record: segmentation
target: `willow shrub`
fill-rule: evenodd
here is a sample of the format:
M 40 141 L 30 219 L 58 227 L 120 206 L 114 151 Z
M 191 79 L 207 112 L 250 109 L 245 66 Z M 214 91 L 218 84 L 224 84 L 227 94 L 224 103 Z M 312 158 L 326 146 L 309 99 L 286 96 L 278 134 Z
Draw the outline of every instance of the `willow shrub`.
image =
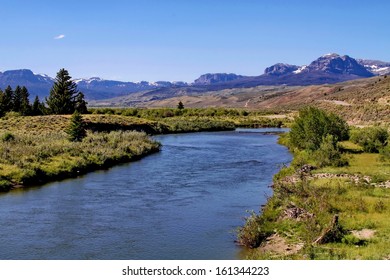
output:
M 319 149 L 323 140 L 327 135 L 331 135 L 336 141 L 340 141 L 348 139 L 348 126 L 346 122 L 335 114 L 329 113 L 314 107 L 307 107 L 299 111 L 299 115 L 295 120 L 291 128 L 289 135 L 291 144 L 298 149 L 305 149 L 313 151 Z
M 389 134 L 386 128 L 377 126 L 373 126 L 375 127 L 357 128 L 352 130 L 350 140 L 355 143 L 361 146 L 365 152 L 377 153 L 381 150 L 388 145 L 388 140 Z

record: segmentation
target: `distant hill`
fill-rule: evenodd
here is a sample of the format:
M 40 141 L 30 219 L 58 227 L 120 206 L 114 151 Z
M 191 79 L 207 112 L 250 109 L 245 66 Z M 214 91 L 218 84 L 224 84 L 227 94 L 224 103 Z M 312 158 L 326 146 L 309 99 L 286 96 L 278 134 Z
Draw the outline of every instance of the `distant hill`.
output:
M 31 70 L 25 69 L 19 70 L 12 70 L 6 71 L 2 73 L 0 71 L 0 89 L 5 89 L 9 84 L 13 89 L 18 85 L 27 87 L 33 99 L 35 95 L 38 95 L 42 101 L 44 97 L 47 96 L 53 84 L 54 80 L 50 77 L 46 75 L 38 74 L 34 74 Z
M 326 109 L 342 116 L 352 124 L 360 124 L 380 122 L 386 122 L 390 123 L 390 74 L 385 76 L 366 78 L 332 84 L 301 86 L 260 86 L 249 88 L 237 88 L 205 93 L 201 95 L 193 95 L 181 96 L 160 100 L 152 100 L 141 104 L 146 107 L 175 107 L 179 101 L 183 102 L 185 107 L 218 107 L 256 109 L 275 111 L 293 110 L 297 110 L 307 105 L 314 105 Z
M 216 73 L 212 74 L 208 73 L 208 74 L 201 75 L 199 78 L 194 81 L 193 85 L 209 85 L 226 82 L 237 80 L 243 78 L 244 76 L 234 74 L 230 73 L 231 74 L 223 73 Z
M 85 94 L 87 100 L 103 100 L 121 97 L 128 100 L 131 104 L 155 100 L 160 100 L 176 96 L 192 96 L 220 90 L 236 88 L 249 88 L 259 86 L 297 86 L 331 84 L 378 75 L 382 75 L 390 72 L 390 63 L 376 60 L 355 59 L 346 55 L 342 56 L 335 54 L 328 54 L 318 58 L 309 64 L 300 66 L 278 63 L 266 68 L 263 74 L 258 76 L 246 76 L 230 73 L 210 73 L 202 75 L 191 84 L 183 82 L 170 82 L 166 81 L 150 82 L 145 81 L 139 82 L 126 82 L 101 79 L 97 77 L 86 79 L 75 79 L 79 90 Z M 48 94 L 55 79 L 43 74 L 36 74 L 27 69 L 0 72 L 0 88 L 3 89 L 9 85 L 13 87 L 17 85 L 25 86 L 29 89 L 32 99 L 36 94 L 43 100 Z
M 173 88 L 187 85 L 186 83 L 180 82 L 171 82 L 163 81 L 153 82 L 153 83 L 144 81 L 133 83 L 135 82 L 125 82 L 109 80 L 105 80 L 100 78 L 95 77 L 88 79 L 78 79 L 74 81 L 77 83 L 78 89 L 84 93 L 87 99 L 91 100 L 95 99 L 96 100 L 104 99 L 121 96 L 128 94 L 151 90 L 163 88 Z
M 84 93 L 87 99 L 91 100 L 98 99 L 96 100 L 103 99 L 125 95 L 132 93 L 168 87 L 171 88 L 187 86 L 187 83 L 181 82 L 171 82 L 163 81 L 153 82 L 153 83 L 144 81 L 140 82 L 125 82 L 109 80 L 105 80 L 97 77 L 87 79 L 75 79 L 78 89 Z M 55 79 L 43 74 L 36 74 L 27 69 L 22 69 L 18 70 L 11 70 L 0 73 L 0 89 L 4 89 L 9 85 L 14 88 L 18 85 L 26 86 L 28 89 L 32 98 L 37 94 L 42 100 L 49 95 L 50 90 L 54 82 Z

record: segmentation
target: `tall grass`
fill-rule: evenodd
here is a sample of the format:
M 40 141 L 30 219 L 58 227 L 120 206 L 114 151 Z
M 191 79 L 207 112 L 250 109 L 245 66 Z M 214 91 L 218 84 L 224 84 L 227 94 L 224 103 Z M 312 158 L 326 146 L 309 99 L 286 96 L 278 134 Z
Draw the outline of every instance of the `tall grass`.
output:
M 13 135 L 9 139 L 1 142 L 0 149 L 0 179 L 3 191 L 14 185 L 29 185 L 41 183 L 52 179 L 69 177 L 84 173 L 92 169 L 107 167 L 119 162 L 125 162 L 138 158 L 143 155 L 157 151 L 159 148 L 159 144 L 147 137 L 145 133 L 130 131 L 93 132 L 89 131 L 87 137 L 81 142 L 68 142 L 66 133 L 62 132 L 50 132 L 38 134 L 14 132 L 3 133 L 3 135 Z

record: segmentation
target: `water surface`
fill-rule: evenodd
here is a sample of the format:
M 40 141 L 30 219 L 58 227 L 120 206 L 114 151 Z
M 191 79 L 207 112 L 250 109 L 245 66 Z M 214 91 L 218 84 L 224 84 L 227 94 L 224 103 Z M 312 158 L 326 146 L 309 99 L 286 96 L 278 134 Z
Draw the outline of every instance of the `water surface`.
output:
M 281 129 L 254 129 L 225 132 L 199 133 L 155 136 L 163 145 L 162 151 L 139 161 L 88 174 L 79 178 L 47 184 L 41 187 L 14 191 L 0 195 L 0 259 L 238 259 L 241 248 L 235 244 L 235 229 L 243 224 L 246 210 L 259 210 L 260 205 L 266 203 L 266 197 L 273 194 L 269 187 L 273 176 L 283 163 L 287 163 L 292 159 L 286 148 L 277 144 L 277 135 L 262 133 L 272 131 L 281 131 Z

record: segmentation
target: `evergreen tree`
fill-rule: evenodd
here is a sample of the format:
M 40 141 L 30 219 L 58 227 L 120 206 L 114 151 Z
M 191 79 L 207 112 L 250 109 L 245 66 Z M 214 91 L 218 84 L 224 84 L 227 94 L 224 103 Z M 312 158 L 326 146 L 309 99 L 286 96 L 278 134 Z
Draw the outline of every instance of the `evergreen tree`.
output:
M 5 113 L 11 111 L 13 108 L 13 97 L 14 93 L 11 87 L 11 86 L 8 85 L 4 92 L 4 97 L 3 101 L 4 111 Z
M 184 109 L 184 105 L 180 100 L 177 106 L 177 109 L 181 110 Z
M 5 115 L 4 104 L 5 95 L 1 89 L 0 90 L 0 117 L 4 116 Z
M 84 98 L 84 94 L 81 92 L 80 91 L 75 100 L 75 111 L 76 109 L 79 113 L 84 114 L 88 113 L 87 107 L 87 103 Z
M 80 141 L 86 136 L 85 124 L 83 120 L 82 116 L 76 109 L 72 115 L 69 126 L 68 127 L 65 131 L 68 135 L 68 139 L 73 142 Z
M 18 84 L 15 89 L 13 93 L 12 100 L 12 111 L 16 112 L 20 112 L 21 111 L 22 95 L 21 88 Z
M 39 109 L 41 113 L 41 115 L 48 115 L 49 113 L 49 109 L 46 107 L 44 102 L 42 102 L 44 101 L 40 102 L 39 107 Z
M 26 87 L 23 86 L 21 89 L 21 104 L 20 111 L 22 115 L 26 116 L 31 114 L 31 106 L 29 100 L 29 93 Z
M 55 82 L 50 92 L 50 94 L 46 101 L 50 111 L 50 113 L 55 114 L 71 114 L 75 111 L 76 99 L 79 94 L 76 83 L 71 80 L 72 79 L 67 70 L 63 69 L 60 69 L 55 79 Z
M 42 115 L 46 114 L 46 108 L 43 102 L 41 103 L 38 96 L 36 96 L 33 103 L 31 107 L 31 115 L 35 116 L 38 115 Z

